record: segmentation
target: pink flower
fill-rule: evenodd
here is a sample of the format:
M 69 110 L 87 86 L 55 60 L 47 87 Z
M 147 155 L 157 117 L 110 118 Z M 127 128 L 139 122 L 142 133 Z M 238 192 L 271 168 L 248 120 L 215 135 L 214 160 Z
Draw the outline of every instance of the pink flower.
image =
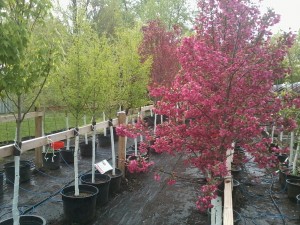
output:
M 160 175 L 157 173 L 155 173 L 154 176 L 154 180 L 156 181 L 160 181 L 161 179 Z
M 170 185 L 174 185 L 176 182 L 177 181 L 173 179 L 169 179 L 171 180 L 168 180 L 167 184 Z

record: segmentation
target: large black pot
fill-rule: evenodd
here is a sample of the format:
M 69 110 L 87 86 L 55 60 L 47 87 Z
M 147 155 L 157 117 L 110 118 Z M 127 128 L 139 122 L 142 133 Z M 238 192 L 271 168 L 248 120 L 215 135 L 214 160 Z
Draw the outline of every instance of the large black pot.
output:
M 46 225 L 46 220 L 42 217 L 34 215 L 23 215 L 21 216 L 20 217 L 20 225 Z M 13 225 L 13 218 L 10 218 L 0 222 L 0 225 Z
M 43 159 L 43 167 L 50 170 L 55 170 L 60 168 L 60 153 L 59 151 L 55 151 L 53 155 L 52 151 L 51 153 L 42 153 Z
M 106 136 L 103 135 L 105 134 L 98 134 L 98 138 L 99 146 L 102 147 L 107 147 L 111 146 L 111 141 L 110 128 L 106 128 Z M 114 142 L 118 141 L 118 135 L 116 133 L 116 129 L 117 128 L 113 127 L 114 138 Z
M 296 196 L 300 194 L 300 179 L 288 179 L 286 180 L 287 186 L 287 193 L 288 197 L 291 201 L 296 202 Z
M 75 147 L 73 146 L 68 149 L 70 150 L 68 150 L 65 148 L 61 149 L 60 152 L 60 162 L 64 163 L 71 164 L 74 162 L 74 153 Z
M 79 196 L 74 196 L 75 190 L 75 186 L 70 186 L 63 188 L 61 192 L 63 204 L 64 216 L 64 220 L 65 218 L 64 224 L 88 224 L 94 220 L 96 211 L 96 204 L 97 196 L 99 191 L 96 187 L 89 185 L 84 184 L 79 186 L 79 190 L 80 194 Z
M 110 176 L 111 180 L 110 182 L 109 193 L 112 194 L 119 192 L 120 192 L 121 183 L 122 179 L 122 176 L 123 174 L 121 170 L 116 168 L 115 171 L 115 175 L 113 175 L 112 170 L 109 171 L 104 174 L 106 174 Z
M 98 188 L 99 192 L 97 198 L 97 205 L 104 205 L 108 202 L 109 192 L 109 188 L 111 179 L 110 176 L 109 176 L 105 174 L 95 173 L 95 183 L 92 183 L 92 174 L 90 173 L 88 174 L 82 175 L 80 178 L 82 184 L 86 184 L 94 186 Z
M 288 188 L 288 186 L 286 182 L 287 179 L 300 179 L 300 177 L 295 175 L 290 174 L 291 172 L 291 170 L 287 168 L 281 168 L 279 171 L 279 181 L 281 188 L 285 190 L 286 192 Z
M 83 142 L 79 144 L 80 150 L 80 152 L 81 156 L 86 157 L 91 157 L 93 152 L 92 151 L 93 148 L 92 141 L 88 141 L 88 144 L 87 144 L 84 142 Z
M 30 167 L 31 169 L 31 166 L 30 161 L 22 160 L 20 160 L 20 178 L 19 182 L 22 183 L 26 182 L 30 180 L 31 172 Z M 8 184 L 12 184 L 14 183 L 15 175 L 15 164 L 14 162 L 10 162 L 5 164 L 4 163 L 4 167 L 6 179 L 6 183 Z

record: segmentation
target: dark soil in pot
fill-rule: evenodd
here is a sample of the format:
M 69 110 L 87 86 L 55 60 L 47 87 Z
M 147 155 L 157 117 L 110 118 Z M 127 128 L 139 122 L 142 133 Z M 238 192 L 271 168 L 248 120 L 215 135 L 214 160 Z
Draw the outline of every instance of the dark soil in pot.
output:
M 26 182 L 30 180 L 31 172 L 30 167 L 31 169 L 31 166 L 30 161 L 22 160 L 20 162 L 20 183 L 22 183 Z M 6 179 L 6 183 L 8 184 L 12 184 L 14 183 L 15 173 L 15 164 L 14 162 L 10 162 L 5 164 L 4 163 L 4 167 Z
M 63 204 L 64 218 L 64 224 L 88 224 L 94 220 L 96 211 L 96 204 L 97 196 L 99 191 L 96 187 L 89 185 L 84 184 L 79 186 L 79 190 L 80 196 L 74 196 L 75 190 L 75 186 L 70 186 L 63 188 L 61 192 Z
M 82 184 L 86 184 L 94 186 L 98 188 L 99 192 L 97 196 L 97 205 L 103 205 L 107 204 L 109 195 L 109 191 L 110 181 L 111 180 L 110 176 L 109 176 L 105 174 L 95 173 L 95 183 L 92 183 L 92 175 L 91 173 L 80 176 L 80 179 L 82 183 Z
M 60 168 L 60 153 L 59 151 L 55 151 L 53 155 L 53 153 L 42 153 L 43 157 L 43 167 L 50 170 L 56 170 Z
M 122 172 L 122 171 L 116 168 L 115 171 L 115 175 L 112 174 L 113 171 L 111 170 L 105 173 L 106 174 L 110 176 L 111 180 L 110 182 L 109 193 L 112 194 L 120 192 L 121 182 L 123 173 Z
M 46 220 L 42 217 L 34 215 L 23 215 L 21 216 L 20 217 L 20 225 L 46 225 Z M 10 218 L 1 222 L 0 221 L 0 225 L 13 225 L 13 218 Z
M 60 152 L 60 162 L 70 164 L 74 162 L 74 153 L 75 147 L 73 146 L 68 149 L 70 150 L 68 150 L 65 148 L 61 149 Z

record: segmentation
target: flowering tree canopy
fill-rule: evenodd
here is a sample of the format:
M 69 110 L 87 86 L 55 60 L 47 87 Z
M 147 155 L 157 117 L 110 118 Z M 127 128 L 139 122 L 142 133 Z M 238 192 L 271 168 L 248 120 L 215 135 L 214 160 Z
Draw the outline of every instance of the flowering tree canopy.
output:
M 166 152 L 172 155 L 177 152 L 184 153 L 188 162 L 199 169 L 207 178 L 209 184 L 202 186 L 197 206 L 201 210 L 211 207 L 211 199 L 216 196 L 217 184 L 216 180 L 227 175 L 228 171 L 226 164 L 226 153 L 234 142 L 246 148 L 248 152 L 261 167 L 272 167 L 277 165 L 276 157 L 270 146 L 271 138 L 261 136 L 265 126 L 278 121 L 282 121 L 279 112 L 282 107 L 281 100 L 271 91 L 274 82 L 288 72 L 283 66 L 282 62 L 293 41 L 293 35 L 289 33 L 282 34 L 278 39 L 271 38 L 270 27 L 279 22 L 279 17 L 271 10 L 261 16 L 257 6 L 249 0 L 200 0 L 198 4 L 199 12 L 196 22 L 194 35 L 183 39 L 181 45 L 178 49 L 178 55 L 181 69 L 170 86 L 151 87 L 150 94 L 161 101 L 157 101 L 155 112 L 168 117 L 168 121 L 157 126 L 155 143 L 151 147 L 155 148 L 156 152 Z M 286 124 L 289 128 L 290 124 Z
M 163 23 L 158 20 L 153 20 L 143 27 L 143 31 L 144 37 L 140 49 L 140 54 L 146 59 L 150 56 L 152 56 L 153 60 L 151 71 L 151 86 L 170 86 L 171 82 L 175 76 L 178 72 L 180 67 L 179 64 L 176 50 L 179 45 L 180 41 L 180 31 L 179 27 L 174 26 L 173 30 L 167 31 L 167 30 Z
M 155 147 L 157 151 L 168 152 L 184 152 L 187 156 L 190 163 L 200 169 L 204 174 L 214 177 L 222 177 L 228 174 L 226 166 L 226 151 L 236 142 L 244 146 L 247 150 L 261 166 L 275 166 L 275 155 L 266 147 L 272 140 L 261 137 L 263 126 L 279 119 L 277 115 L 281 107 L 280 100 L 270 91 L 275 80 L 281 77 L 286 72 L 282 65 L 284 57 L 293 40 L 293 35 L 285 34 L 275 41 L 271 39 L 270 27 L 279 21 L 279 16 L 270 10 L 262 16 L 257 7 L 248 0 L 201 0 L 198 4 L 200 13 L 196 21 L 195 32 L 193 36 L 184 39 L 179 50 L 179 59 L 182 69 L 174 81 L 171 88 L 152 89 L 151 94 L 156 97 L 162 97 L 156 106 L 156 113 L 168 116 L 169 121 L 157 127 Z M 199 208 L 210 206 L 210 200 L 214 195 L 208 195 L 206 190 L 216 190 L 205 186 L 203 190 L 206 198 L 199 198 L 198 204 Z

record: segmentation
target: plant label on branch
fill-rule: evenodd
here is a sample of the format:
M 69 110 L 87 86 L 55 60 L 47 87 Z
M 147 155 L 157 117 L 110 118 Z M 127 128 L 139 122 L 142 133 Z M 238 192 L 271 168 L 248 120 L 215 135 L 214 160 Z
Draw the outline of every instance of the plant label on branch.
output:
M 103 160 L 103 161 L 96 163 L 95 166 L 100 173 L 103 174 L 108 171 L 112 170 L 113 169 L 111 165 L 109 164 L 107 160 Z

